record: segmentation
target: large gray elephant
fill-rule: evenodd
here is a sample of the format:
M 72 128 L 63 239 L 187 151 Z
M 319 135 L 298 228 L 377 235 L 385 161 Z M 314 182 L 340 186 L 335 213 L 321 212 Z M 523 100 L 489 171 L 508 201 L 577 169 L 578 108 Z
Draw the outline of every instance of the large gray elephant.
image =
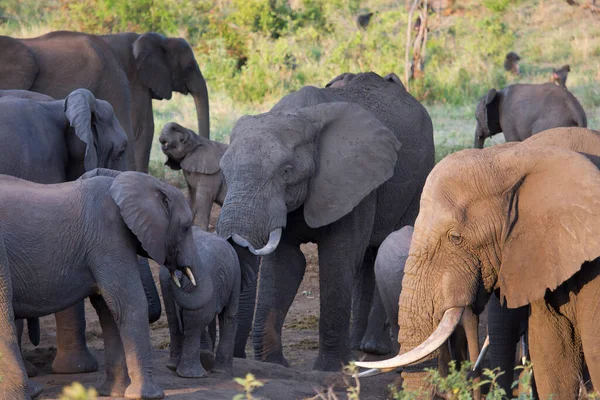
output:
M 4 147 L 14 149 L 5 154 L 0 161 L 0 173 L 44 184 L 59 183 L 77 179 L 85 172 L 99 167 L 122 171 L 127 169 L 125 154 L 128 146 L 127 137 L 108 102 L 97 99 L 87 89 L 78 89 L 68 94 L 64 100 L 55 100 L 48 96 L 34 92 L 19 90 L 0 91 L 0 142 Z M 95 371 L 99 366 L 86 345 L 84 303 L 80 302 L 73 307 L 56 314 L 57 330 L 57 353 L 52 366 L 54 373 L 74 373 Z M 140 260 L 140 272 L 150 306 L 150 320 L 157 320 L 160 315 L 160 300 L 147 261 Z M 33 364 L 26 363 L 29 376 L 37 374 Z M 32 325 L 30 320 L 29 331 L 32 337 Z M 18 324 L 19 334 L 22 330 L 22 324 Z M 33 329 L 40 329 L 38 324 Z
M 131 108 L 131 116 L 135 142 L 136 165 L 138 171 L 147 172 L 150 158 L 152 141 L 154 136 L 154 125 L 152 105 L 152 99 L 162 100 L 171 99 L 173 91 L 185 94 L 191 94 L 195 102 L 199 135 L 209 140 L 210 127 L 209 120 L 209 101 L 206 83 L 195 58 L 192 49 L 186 40 L 182 38 L 169 38 L 154 32 L 139 34 L 130 32 L 100 36 L 115 52 L 126 71 L 130 86 Z
M 596 259 L 600 254 L 600 170 L 600 133 L 582 128 L 557 128 L 538 134 L 520 143 L 509 143 L 482 150 L 465 150 L 446 157 L 433 170 L 427 180 L 421 199 L 421 210 L 416 222 L 410 254 L 406 264 L 398 319 L 409 322 L 400 326 L 399 339 L 402 354 L 392 359 L 373 363 L 356 363 L 362 367 L 388 370 L 422 360 L 404 369 L 404 382 L 409 389 L 420 388 L 431 394 L 432 388 L 426 382 L 422 369 L 435 363 L 435 350 L 451 333 L 465 307 L 482 308 L 492 292 L 496 292 L 501 302 L 511 308 L 530 306 L 528 329 L 530 354 L 540 398 L 576 398 L 579 391 L 579 380 L 585 367 L 584 356 L 593 386 L 600 385 L 600 364 L 595 362 L 600 344 L 597 337 L 600 263 Z
M 129 143 L 135 143 L 131 124 L 129 82 L 124 70 L 112 49 L 98 37 L 82 33 L 63 31 L 55 31 L 39 37 L 27 39 L 18 39 L 6 36 L 0 36 L 0 89 L 19 89 L 42 93 L 57 99 L 64 99 L 71 92 L 79 88 L 89 89 L 98 99 L 107 100 L 112 106 L 119 122 L 126 133 Z M 128 170 L 135 170 L 135 161 L 134 146 L 130 145 L 127 151 L 126 157 Z
M 176 371 L 179 376 L 190 378 L 206 377 L 207 373 L 200 361 L 201 355 L 201 337 L 210 323 L 218 318 L 219 322 L 219 340 L 213 372 L 223 371 L 231 375 L 233 361 L 238 309 L 241 286 L 241 272 L 237 254 L 228 242 L 216 234 L 207 232 L 193 226 L 192 231 L 200 265 L 197 271 L 196 279 L 205 281 L 205 289 L 198 293 L 201 297 L 202 307 L 197 310 L 186 310 L 178 306 L 173 295 L 168 270 L 162 269 L 160 273 L 160 281 L 170 334 L 170 358 L 166 367 Z M 182 277 L 181 285 L 185 291 L 192 284 L 189 280 Z M 216 343 L 215 338 L 211 337 L 211 344 Z M 214 349 L 211 345 L 209 350 L 214 354 Z
M 189 190 L 189 202 L 194 218 L 194 224 L 207 232 L 209 229 L 209 221 L 213 203 L 222 206 L 227 190 L 225 181 L 219 165 L 221 158 L 228 146 L 225 144 L 207 139 L 176 123 L 172 122 L 164 126 L 159 139 L 163 153 L 168 157 L 165 164 L 174 170 L 182 170 L 185 179 Z M 238 255 L 243 275 L 238 317 L 234 356 L 240 358 L 246 358 L 245 348 L 249 334 L 251 330 L 254 313 L 256 293 L 256 280 L 258 273 L 259 260 L 246 249 L 232 243 Z
M 191 212 L 180 191 L 146 174 L 95 169 L 74 182 L 50 185 L 42 185 L 4 175 L 0 177 L 0 218 L 5 228 L 5 243 L 11 274 L 10 281 L 1 283 L 2 291 L 11 285 L 13 293 L 11 302 L 15 318 L 41 317 L 67 308 L 89 296 L 99 316 L 105 342 L 106 381 L 97 389 L 101 395 L 134 398 L 163 398 L 163 392 L 153 381 L 147 304 L 138 269 L 137 255 L 151 258 L 168 269 L 173 277 L 176 270 L 181 270 L 194 282 L 194 276 L 199 276 L 197 254 L 193 241 Z M 186 308 L 197 309 L 202 306 L 198 292 L 206 289 L 203 280 L 185 292 L 173 284 L 173 293 L 177 302 Z M 18 339 L 9 331 L 0 333 L 0 337 L 10 337 L 11 346 Z M 11 312 L 10 308 L 2 310 L 3 320 Z M 18 371 L 21 366 L 9 365 L 10 371 Z
M 424 107 L 402 88 L 372 72 L 358 75 L 345 87 L 320 89 L 308 86 L 283 98 L 266 114 L 240 117 L 231 134 L 231 143 L 220 162 L 228 188 L 217 227 L 219 234 L 263 256 L 258 285 L 259 290 L 253 329 L 255 357 L 263 361 L 287 364 L 282 351 L 281 331 L 284 320 L 304 274 L 306 263 L 300 248 L 300 243 L 313 242 L 318 243 L 321 299 L 319 326 L 320 342 L 316 370 L 339 370 L 350 358 L 350 309 L 366 311 L 363 315 L 354 315 L 353 335 L 363 337 L 374 288 L 373 257 L 364 257 L 368 253 L 372 255 L 388 234 L 413 221 L 418 212 L 420 195 L 424 181 L 434 163 L 433 135 L 431 119 Z M 361 294 L 365 307 L 350 307 L 355 275 L 364 283 Z
M 566 89 L 550 83 L 542 84 L 518 84 L 510 85 L 499 91 L 492 89 L 479 101 L 475 113 L 477 124 L 475 132 L 474 148 L 483 148 L 485 139 L 502 132 L 507 142 L 522 141 L 533 135 L 546 130 L 559 127 L 587 127 L 587 119 L 585 111 L 575 96 Z

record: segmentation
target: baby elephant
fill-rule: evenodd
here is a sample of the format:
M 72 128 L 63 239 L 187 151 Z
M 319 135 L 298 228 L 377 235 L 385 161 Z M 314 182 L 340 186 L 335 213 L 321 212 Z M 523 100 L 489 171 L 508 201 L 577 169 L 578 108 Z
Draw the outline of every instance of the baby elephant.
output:
M 170 334 L 170 357 L 167 367 L 176 371 L 179 376 L 187 378 L 196 378 L 207 377 L 207 372 L 201 362 L 201 336 L 218 314 L 219 322 L 219 342 L 217 350 L 214 371 L 232 374 L 233 353 L 237 324 L 237 316 L 241 284 L 241 272 L 237 254 L 228 242 L 216 234 L 206 232 L 194 226 L 192 230 L 194 242 L 198 255 L 199 265 L 194 276 L 200 281 L 204 281 L 204 291 L 196 293 L 198 302 L 202 305 L 200 309 L 194 310 L 181 309 L 173 296 L 172 287 L 169 283 L 171 277 L 167 269 L 161 268 L 160 281 Z M 185 293 L 194 284 L 186 277 L 182 277 L 183 282 L 176 280 L 176 285 L 181 285 Z M 214 355 L 214 347 L 210 349 Z M 216 338 L 211 338 L 213 344 Z

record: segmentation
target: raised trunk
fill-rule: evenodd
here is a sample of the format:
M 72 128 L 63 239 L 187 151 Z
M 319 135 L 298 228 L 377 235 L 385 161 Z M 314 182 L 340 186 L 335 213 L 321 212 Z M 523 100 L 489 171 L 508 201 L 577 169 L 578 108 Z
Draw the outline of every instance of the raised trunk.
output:
M 198 128 L 198 134 L 203 137 L 210 139 L 210 127 L 209 104 L 208 95 L 206 85 L 203 80 L 203 85 L 201 85 L 200 91 L 192 94 L 195 104 L 197 116 Z
M 400 296 L 399 303 L 400 306 L 398 315 L 399 329 L 398 341 L 400 345 L 400 354 L 406 353 L 422 343 L 432 334 L 435 328 L 431 317 L 433 310 L 422 310 L 426 305 L 431 303 L 430 299 L 423 298 L 426 293 L 421 286 L 425 280 L 413 275 L 405 274 L 403 281 L 403 289 Z M 402 374 L 404 382 L 404 387 L 409 391 L 419 391 L 424 394 L 424 398 L 430 399 L 433 395 L 435 387 L 426 381 L 427 373 L 423 370 L 426 368 L 438 368 L 438 355 L 439 351 L 436 351 L 423 359 L 415 365 L 404 367 Z

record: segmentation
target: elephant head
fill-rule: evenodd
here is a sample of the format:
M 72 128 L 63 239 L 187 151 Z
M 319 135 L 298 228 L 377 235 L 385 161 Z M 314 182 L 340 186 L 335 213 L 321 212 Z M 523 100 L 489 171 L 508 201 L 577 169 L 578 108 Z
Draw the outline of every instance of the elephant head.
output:
M 500 96 L 495 89 L 490 89 L 486 96 L 481 99 L 478 104 L 475 113 L 477 122 L 475 134 L 474 148 L 483 149 L 485 139 L 503 131 L 500 125 L 500 112 L 499 108 L 500 104 Z
M 255 116 L 243 116 L 237 123 L 232 132 L 230 145 L 220 161 L 228 189 L 216 230 L 224 237 L 231 237 L 238 244 L 249 249 L 256 255 L 265 255 L 275 250 L 287 221 L 287 213 L 302 207 L 304 219 L 309 227 L 316 228 L 330 224 L 346 215 L 377 187 L 392 177 L 400 144 L 393 133 L 368 111 L 354 103 L 336 102 L 301 108 L 294 111 L 273 111 Z
M 195 58 L 192 49 L 186 40 L 182 38 L 168 38 L 155 32 L 150 32 L 141 35 L 133 44 L 133 53 L 138 73 L 141 80 L 150 90 L 155 99 L 171 99 L 173 90 L 185 94 L 191 94 L 195 101 L 198 123 L 199 135 L 208 139 L 210 130 L 209 121 L 209 104 L 206 83 Z
M 85 171 L 89 171 L 95 168 L 100 167 L 123 171 L 127 169 L 127 159 L 125 154 L 128 144 L 127 136 L 116 117 L 110 104 L 103 100 L 96 99 L 92 93 L 85 89 L 77 89 L 69 94 L 64 101 L 64 112 L 75 135 L 67 136 L 67 143 L 72 164 L 83 163 Z M 74 172 L 78 177 L 83 171 Z
M 187 171 L 205 174 L 214 174 L 220 170 L 219 162 L 228 145 L 209 140 L 176 123 L 172 122 L 165 125 L 159 138 L 162 151 L 167 157 L 166 165 L 175 170 L 183 169 Z
M 112 198 L 118 207 L 124 222 L 140 243 L 140 255 L 150 257 L 159 264 L 163 265 L 171 272 L 174 296 L 179 305 L 187 309 L 197 309 L 202 306 L 206 295 L 205 282 L 196 282 L 195 277 L 200 275 L 200 261 L 194 243 L 192 232 L 192 217 L 191 212 L 181 191 L 149 175 L 131 171 L 118 174 L 108 170 L 107 176 L 116 176 L 109 190 Z M 177 269 L 182 271 L 192 284 L 184 290 L 176 274 Z M 97 170 L 96 174 L 104 175 L 106 170 Z
M 371 363 L 357 363 L 360 367 L 375 368 L 385 371 L 422 360 L 421 364 L 409 367 L 403 372 L 408 388 L 427 386 L 421 368 L 430 365 L 434 359 L 434 352 L 452 332 L 464 308 L 470 306 L 480 311 L 493 291 L 512 309 L 543 298 L 547 290 L 553 290 L 580 270 L 583 263 L 600 256 L 600 172 L 588 157 L 572 150 L 585 147 L 593 155 L 600 155 L 600 135 L 587 129 L 571 130 L 557 129 L 541 133 L 521 143 L 508 143 L 481 150 L 465 150 L 448 156 L 437 165 L 428 177 L 422 195 L 419 215 L 416 221 L 400 297 L 398 320 L 400 328 L 398 339 L 402 354 L 390 360 Z

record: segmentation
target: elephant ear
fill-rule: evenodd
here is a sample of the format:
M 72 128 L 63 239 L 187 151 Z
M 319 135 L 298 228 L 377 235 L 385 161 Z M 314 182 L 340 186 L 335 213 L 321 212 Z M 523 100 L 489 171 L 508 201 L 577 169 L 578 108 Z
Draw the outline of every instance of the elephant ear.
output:
M 486 125 L 490 134 L 493 135 L 502 132 L 502 129 L 500 125 L 499 106 L 499 96 L 496 90 L 492 88 L 487 94 L 485 100 L 485 117 Z
M 547 289 L 553 290 L 580 270 L 584 262 L 593 260 L 600 256 L 600 173 L 596 166 L 584 156 L 573 151 L 556 147 L 541 147 L 517 145 L 508 148 L 500 154 L 504 171 L 516 171 L 513 182 L 506 192 L 506 223 L 502 249 L 502 261 L 498 278 L 501 298 L 505 299 L 510 308 L 523 306 L 544 297 Z
M 89 171 L 99 166 L 98 143 L 97 131 L 92 127 L 93 121 L 93 115 L 95 111 L 96 104 L 96 100 L 93 94 L 86 89 L 77 89 L 69 94 L 64 102 L 64 109 L 66 116 L 74 130 L 78 138 L 86 144 L 86 148 L 84 160 L 85 171 Z
M 110 194 L 119 208 L 122 217 L 126 225 L 136 236 L 149 257 L 159 264 L 164 264 L 167 251 L 167 235 L 171 214 L 171 200 L 166 185 L 149 175 L 142 173 L 130 171 L 120 173 L 113 182 L 110 188 Z
M 35 78 L 39 72 L 39 68 L 33 52 L 19 40 L 6 36 L 0 36 L 0 89 L 22 89 L 29 90 L 33 85 Z
M 171 70 L 168 64 L 167 53 L 163 46 L 165 39 L 163 36 L 153 32 L 149 32 L 141 35 L 133 44 L 133 53 L 137 69 L 141 82 L 151 90 L 154 98 L 160 100 L 172 98 L 172 91 Z
M 196 172 L 204 174 L 214 174 L 220 170 L 220 161 L 225 151 L 219 144 L 213 141 L 201 139 L 200 144 L 180 162 L 182 169 L 192 172 Z
M 393 133 L 372 114 L 361 106 L 353 103 L 335 102 L 300 109 L 300 113 L 316 123 L 319 128 L 318 135 L 318 149 L 317 170 L 310 182 L 307 197 L 304 204 L 304 217 L 309 226 L 315 228 L 329 224 L 343 217 L 361 202 L 363 198 L 393 176 L 401 144 Z
M 386 81 L 397 84 L 398 85 L 404 89 L 405 89 L 405 87 L 398 76 L 394 73 L 393 72 L 388 74 L 383 78 Z

